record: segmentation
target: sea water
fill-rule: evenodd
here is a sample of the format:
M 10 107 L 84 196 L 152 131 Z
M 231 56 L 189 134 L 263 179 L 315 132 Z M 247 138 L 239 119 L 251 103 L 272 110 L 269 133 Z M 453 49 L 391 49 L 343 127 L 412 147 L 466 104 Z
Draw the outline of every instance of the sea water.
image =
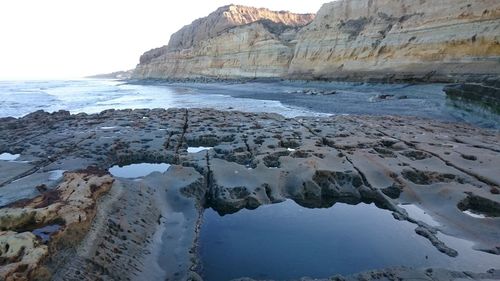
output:
M 0 117 L 20 117 L 37 110 L 44 110 L 50 112 L 66 109 L 72 113 L 97 113 L 106 109 L 149 108 L 212 108 L 222 110 L 231 110 L 278 113 L 287 117 L 306 116 L 323 116 L 331 114 L 406 115 L 424 117 L 442 121 L 465 122 L 489 128 L 500 128 L 500 117 L 496 115 L 479 115 L 470 110 L 455 107 L 448 102 L 443 91 L 444 84 L 422 84 L 418 85 L 333 82 L 289 82 L 285 81 L 238 83 L 156 83 L 133 84 L 115 80 L 83 79 L 79 80 L 55 81 L 0 81 Z M 321 94 L 311 95 L 303 93 L 311 90 Z M 322 92 L 335 93 L 323 96 Z

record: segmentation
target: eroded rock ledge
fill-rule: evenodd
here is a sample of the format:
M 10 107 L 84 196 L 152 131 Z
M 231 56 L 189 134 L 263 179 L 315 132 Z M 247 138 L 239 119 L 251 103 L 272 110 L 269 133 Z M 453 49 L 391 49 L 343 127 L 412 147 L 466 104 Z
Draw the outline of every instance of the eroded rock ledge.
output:
M 276 114 L 231 112 L 201 109 L 110 110 L 91 115 L 83 114 L 72 115 L 63 111 L 54 113 L 36 112 L 19 119 L 0 118 L 0 152 L 18 153 L 22 155 L 18 162 L 0 161 L 0 228 L 1 277 L 10 280 L 32 278 L 60 280 L 92 279 L 117 280 L 198 280 L 196 247 L 201 213 L 208 206 L 223 214 L 291 199 L 306 207 L 328 207 L 338 202 L 353 204 L 369 202 L 393 212 L 394 218 L 414 223 L 416 233 L 425 237 L 440 251 L 452 257 L 458 253 L 438 238 L 438 232 L 473 241 L 476 249 L 498 255 L 500 231 L 500 175 L 500 135 L 496 132 L 458 124 L 443 123 L 411 117 L 394 117 L 334 116 L 326 118 L 285 118 Z M 464 277 L 479 279 L 498 279 L 498 271 L 467 273 L 438 269 L 428 271 L 407 268 L 376 271 L 347 278 L 356 279 L 398 278 L 409 279 L 419 276 L 452 280 Z M 111 177 L 106 171 L 112 166 L 141 162 L 168 162 L 173 166 L 165 173 L 154 173 L 138 180 Z M 438 228 L 412 217 L 401 207 L 403 203 L 415 204 L 439 222 Z M 43 176 L 53 170 L 66 170 L 64 177 L 55 183 Z M 60 226 L 43 237 L 33 230 L 54 225 Z M 186 148 L 199 146 L 214 147 L 204 152 L 188 153 Z M 467 210 L 484 215 L 485 219 L 473 217 L 462 212 Z

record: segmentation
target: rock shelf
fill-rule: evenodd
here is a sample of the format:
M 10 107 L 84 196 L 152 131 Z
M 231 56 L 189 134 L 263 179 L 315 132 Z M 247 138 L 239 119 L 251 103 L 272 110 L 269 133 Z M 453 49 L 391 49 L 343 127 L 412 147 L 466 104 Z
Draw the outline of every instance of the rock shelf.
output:
M 426 238 L 440 251 L 452 257 L 459 253 L 439 239 L 438 232 L 474 242 L 475 249 L 496 255 L 500 255 L 500 220 L 498 211 L 500 207 L 500 136 L 498 132 L 462 125 L 409 117 L 334 116 L 323 118 L 300 118 L 288 119 L 276 114 L 232 112 L 206 109 L 155 109 L 151 110 L 109 110 L 93 115 L 81 114 L 36 112 L 19 119 L 0 118 L 0 153 L 20 154 L 19 162 L 0 161 L 0 266 L 0 278 L 8 280 L 39 279 L 68 280 L 199 280 L 197 246 L 202 211 L 209 207 L 224 215 L 290 199 L 305 207 L 329 207 L 338 202 L 353 204 L 364 202 L 392 211 L 394 217 L 414 224 L 416 233 Z M 499 270 L 472 273 L 438 269 L 387 268 L 344 278 L 350 279 L 455 279 L 459 278 L 500 279 Z M 139 179 L 113 177 L 107 172 L 110 167 L 136 163 L 168 163 L 172 166 L 164 173 L 154 172 Z M 409 215 L 401 204 L 414 204 L 431 216 L 439 225 L 430 225 Z M 34 235 L 33 230 L 56 224 L 61 227 L 45 241 Z M 42 176 L 53 170 L 66 170 L 64 177 L 54 182 Z M 213 148 L 196 153 L 188 153 L 188 147 L 208 147 Z M 486 214 L 484 218 L 468 216 L 464 209 Z

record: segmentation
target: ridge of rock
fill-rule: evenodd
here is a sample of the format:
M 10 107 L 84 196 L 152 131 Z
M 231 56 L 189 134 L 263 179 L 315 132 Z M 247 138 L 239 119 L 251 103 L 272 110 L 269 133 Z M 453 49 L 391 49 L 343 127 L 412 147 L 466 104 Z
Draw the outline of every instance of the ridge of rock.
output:
M 275 12 L 264 8 L 258 8 L 236 5 L 229 5 L 220 8 L 206 17 L 196 20 L 189 25 L 185 26 L 171 36 L 168 46 L 168 50 L 172 51 L 186 49 L 191 47 L 202 41 L 218 36 L 226 30 L 237 26 L 244 25 L 265 19 L 277 23 L 293 26 L 302 26 L 307 24 L 314 18 L 314 14 L 297 14 L 284 11 Z
M 185 49 L 193 46 L 197 43 L 204 40 L 218 36 L 224 31 L 233 27 L 247 24 L 266 19 L 276 23 L 293 26 L 302 26 L 307 24 L 314 18 L 314 14 L 297 14 L 284 11 L 275 12 L 264 8 L 258 8 L 236 5 L 229 5 L 220 8 L 206 17 L 196 20 L 172 35 L 168 45 L 170 50 L 176 50 Z
M 171 36 L 168 45 L 150 50 L 143 55 L 140 60 L 141 63 L 147 63 L 169 51 L 179 51 L 184 49 L 188 49 L 203 41 L 216 37 L 228 30 L 235 27 L 245 25 L 264 20 L 283 25 L 296 27 L 303 26 L 311 22 L 314 18 L 314 14 L 298 14 L 285 11 L 274 11 L 264 8 L 257 8 L 231 4 L 217 9 L 206 17 L 195 20 L 190 24 L 183 27 Z

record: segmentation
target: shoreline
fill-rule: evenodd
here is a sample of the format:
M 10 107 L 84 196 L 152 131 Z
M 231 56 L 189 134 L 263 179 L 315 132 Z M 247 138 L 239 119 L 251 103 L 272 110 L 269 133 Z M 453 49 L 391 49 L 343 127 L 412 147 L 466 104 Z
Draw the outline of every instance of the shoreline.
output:
M 284 77 L 230 77 L 208 76 L 197 76 L 182 78 L 170 77 L 136 77 L 132 76 L 128 78 L 118 80 L 140 83 L 146 81 L 173 83 L 218 83 L 225 82 L 229 83 L 262 82 L 300 82 L 304 83 L 313 82 L 318 82 L 329 83 L 333 82 L 387 84 L 460 84 L 473 83 L 496 82 L 500 81 L 500 77 L 495 74 L 477 74 L 473 73 L 467 74 L 448 74 L 444 76 L 436 77 L 425 75 L 407 74 L 399 78 L 394 74 L 387 75 L 387 77 L 382 77 L 379 75 L 370 75 L 371 72 L 366 73 L 358 72 L 333 78 L 316 78 L 304 76 Z
M 178 82 L 162 80 L 132 81 L 126 80 L 90 80 L 77 82 L 74 87 L 69 87 L 70 81 L 35 83 L 28 85 L 28 89 L 40 94 L 40 98 L 36 99 L 31 102 L 16 102 L 12 89 L 25 87 L 14 83 L 6 85 L 0 90 L 5 96 L 6 103 L 0 114 L 4 116 L 23 116 L 44 107 L 47 111 L 68 110 L 72 113 L 97 113 L 110 108 L 122 109 L 129 108 L 177 108 L 188 107 L 211 108 L 222 110 L 237 110 L 251 112 L 274 112 L 288 117 L 339 114 L 378 116 L 386 115 L 419 116 L 444 121 L 463 122 L 486 128 L 500 128 L 500 116 L 484 109 L 484 103 L 474 103 L 448 96 L 443 91 L 448 84 L 370 84 L 343 82 L 297 82 L 270 80 L 243 82 Z M 19 93 L 19 98 L 30 99 L 32 94 Z M 70 100 L 73 95 L 82 97 L 74 101 Z
M 353 80 L 340 78 L 338 79 L 308 79 L 268 78 L 264 77 L 256 78 L 247 78 L 243 77 L 239 78 L 238 77 L 232 78 L 222 78 L 206 76 L 204 77 L 182 78 L 139 78 L 117 79 L 113 79 L 129 84 L 149 85 L 162 84 L 188 83 L 201 84 L 223 83 L 232 84 L 259 83 L 274 83 L 281 82 L 313 84 L 313 83 L 322 84 L 334 83 L 359 84 L 373 84 L 396 85 L 414 85 L 437 84 L 441 84 L 445 85 L 458 83 L 459 82 L 445 81 L 421 81 L 416 79 L 388 81 L 384 79 L 363 80 L 351 79 Z M 102 78 L 93 78 L 97 80 Z M 104 77 L 103 80 L 107 80 Z

